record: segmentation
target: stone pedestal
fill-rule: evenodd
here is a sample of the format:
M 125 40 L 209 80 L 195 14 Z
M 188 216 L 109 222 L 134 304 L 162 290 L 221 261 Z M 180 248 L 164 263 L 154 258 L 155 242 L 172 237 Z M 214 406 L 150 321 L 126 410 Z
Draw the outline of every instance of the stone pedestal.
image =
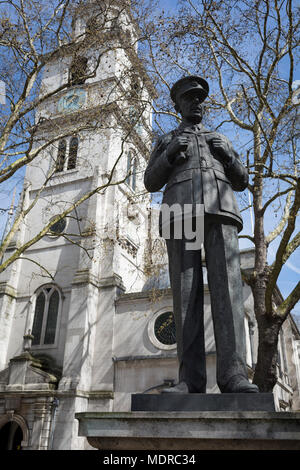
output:
M 300 413 L 255 411 L 227 411 L 181 412 L 134 412 L 125 413 L 79 413 L 75 415 L 79 422 L 79 436 L 85 436 L 91 446 L 103 450 L 142 450 L 146 451 L 177 450 L 300 450 Z
M 153 412 L 176 411 L 184 411 L 188 412 L 193 411 L 268 411 L 270 412 L 275 411 L 273 393 L 250 393 L 228 394 L 182 394 L 167 393 L 163 394 L 133 394 L 131 411 L 149 411 Z

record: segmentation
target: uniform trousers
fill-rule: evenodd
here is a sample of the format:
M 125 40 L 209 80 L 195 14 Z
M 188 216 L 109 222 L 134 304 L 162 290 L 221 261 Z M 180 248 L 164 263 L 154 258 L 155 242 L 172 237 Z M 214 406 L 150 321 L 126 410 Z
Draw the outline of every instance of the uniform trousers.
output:
M 206 215 L 204 225 L 204 248 L 211 302 L 211 307 L 217 359 L 217 383 L 221 391 L 225 390 L 230 379 L 235 376 L 242 376 L 248 379 L 245 359 L 246 353 L 245 341 L 243 296 L 237 228 L 224 218 Z M 206 370 L 204 324 L 204 292 L 201 254 L 201 250 L 186 250 L 186 240 L 183 234 L 182 240 L 171 238 L 166 241 L 169 260 L 169 269 L 171 286 L 173 294 L 173 303 L 176 331 L 179 366 L 179 381 L 185 381 L 190 393 L 206 393 Z

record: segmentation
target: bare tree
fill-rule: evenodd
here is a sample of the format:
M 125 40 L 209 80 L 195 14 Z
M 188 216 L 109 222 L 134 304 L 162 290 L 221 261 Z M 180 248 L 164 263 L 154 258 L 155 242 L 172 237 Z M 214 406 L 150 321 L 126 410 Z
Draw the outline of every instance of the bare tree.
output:
M 66 217 L 77 219 L 79 228 L 75 234 L 62 231 L 60 235 L 81 246 L 80 241 L 88 229 L 82 229 L 79 223 L 78 209 L 90 198 L 113 185 L 119 185 L 128 179 L 133 170 L 132 165 L 128 166 L 124 174 L 119 170 L 119 163 L 125 159 L 126 149 L 130 144 L 139 146 L 141 153 L 148 154 L 151 131 L 148 123 L 143 122 L 145 109 L 150 106 L 149 97 L 142 91 L 151 86 L 137 55 L 137 42 L 140 38 L 140 33 L 134 23 L 126 23 L 124 13 L 129 13 L 129 20 L 133 20 L 128 9 L 128 3 L 115 0 L 72 1 L 68 0 L 6 0 L 0 4 L 0 55 L 2 66 L 0 77 L 6 88 L 6 104 L 1 106 L 0 127 L 0 182 L 5 192 L 12 181 L 18 183 L 23 180 L 25 168 L 34 167 L 39 168 L 40 181 L 33 197 L 29 198 L 30 181 L 25 181 L 14 219 L 7 225 L 0 248 L 0 273 L 25 253 L 28 249 L 56 227 L 57 223 Z M 40 201 L 43 193 L 64 170 L 61 143 L 78 135 L 96 132 L 117 131 L 122 135 L 120 149 L 106 169 L 105 179 L 71 201 L 59 201 L 55 217 L 48 217 L 30 238 L 22 241 L 19 236 L 17 246 L 12 243 L 26 222 L 29 215 Z M 108 73 L 104 82 L 105 92 L 95 100 L 96 106 L 89 105 L 86 110 L 80 113 L 80 120 L 74 112 L 57 115 L 52 111 L 51 103 L 57 103 L 67 91 L 96 77 L 102 66 L 110 67 L 106 59 L 121 50 L 125 51 L 128 61 L 120 66 L 118 73 Z M 59 83 L 42 81 L 43 73 L 54 64 L 61 64 L 69 71 Z M 80 29 L 80 21 L 92 9 L 93 13 L 84 29 Z M 142 123 L 147 130 L 142 139 L 138 134 L 138 126 Z M 43 166 L 43 160 L 46 153 L 51 165 Z M 68 168 L 72 169 L 72 158 L 69 157 Z M 90 50 L 96 51 L 88 60 Z M 90 164 L 87 156 L 85 166 Z
M 300 233 L 294 233 L 300 202 L 299 160 L 297 156 L 297 138 L 299 121 L 293 87 L 297 48 L 299 44 L 299 11 L 294 0 L 240 0 L 236 1 L 187 0 L 178 2 L 180 7 L 173 15 L 160 13 L 155 19 L 144 24 L 148 66 L 161 92 L 161 101 L 156 103 L 158 130 L 174 125 L 177 118 L 168 95 L 172 83 L 183 75 L 192 74 L 200 75 L 208 79 L 211 89 L 206 111 L 210 123 L 217 122 L 217 127 L 236 133 L 234 141 L 240 140 L 240 147 L 251 178 L 248 188 L 252 196 L 251 208 L 254 214 L 254 233 L 243 235 L 255 245 L 255 266 L 252 273 L 243 272 L 245 282 L 251 287 L 254 298 L 254 306 L 259 332 L 258 358 L 254 377 L 254 381 L 262 392 L 271 391 L 276 383 L 276 366 L 278 335 L 282 324 L 300 298 L 300 282 L 296 285 L 284 300 L 278 296 L 277 285 L 278 278 L 285 264 L 300 245 Z M 272 242 L 277 243 L 275 262 L 268 264 L 268 250 Z M 276 222 L 267 234 L 266 221 L 271 217 Z

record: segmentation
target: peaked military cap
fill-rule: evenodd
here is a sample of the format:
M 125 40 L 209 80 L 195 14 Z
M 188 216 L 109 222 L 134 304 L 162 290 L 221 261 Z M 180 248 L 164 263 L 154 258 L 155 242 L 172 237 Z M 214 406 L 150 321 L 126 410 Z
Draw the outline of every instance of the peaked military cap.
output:
M 172 99 L 175 104 L 179 96 L 186 92 L 190 90 L 195 89 L 199 90 L 199 93 L 203 102 L 208 95 L 209 91 L 209 86 L 206 80 L 200 77 L 196 76 L 187 76 L 177 81 L 172 87 L 170 93 Z

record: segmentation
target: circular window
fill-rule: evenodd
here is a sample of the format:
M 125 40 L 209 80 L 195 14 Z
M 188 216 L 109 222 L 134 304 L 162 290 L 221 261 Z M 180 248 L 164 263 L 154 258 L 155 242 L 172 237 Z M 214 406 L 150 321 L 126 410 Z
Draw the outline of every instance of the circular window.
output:
M 176 337 L 175 324 L 174 319 L 173 312 L 164 312 L 156 318 L 154 325 L 154 331 L 155 335 L 160 342 L 165 345 L 173 345 L 176 341 Z
M 59 235 L 60 234 L 65 230 L 67 222 L 66 221 L 64 218 L 60 220 L 51 225 L 49 229 L 49 234 L 55 236 Z
M 148 327 L 148 331 L 150 339 L 154 345 L 160 349 L 176 349 L 176 330 L 175 325 L 174 316 L 172 311 L 165 311 L 163 312 L 157 312 L 152 318 L 149 323 Z

